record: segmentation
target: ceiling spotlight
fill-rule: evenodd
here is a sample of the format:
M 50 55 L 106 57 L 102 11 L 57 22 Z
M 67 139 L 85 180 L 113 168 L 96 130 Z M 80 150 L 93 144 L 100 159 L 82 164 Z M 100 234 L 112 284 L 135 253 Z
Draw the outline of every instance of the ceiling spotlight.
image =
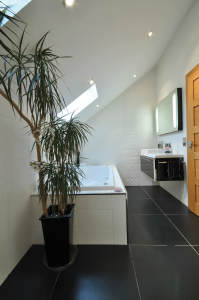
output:
M 94 80 L 92 78 L 89 82 L 90 85 L 94 84 Z
M 99 105 L 99 104 L 97 104 L 96 106 L 98 109 Z
M 75 0 L 64 0 L 64 4 L 67 9 L 69 6 L 72 6 Z
M 146 36 L 151 37 L 153 33 L 152 29 L 148 34 L 148 35 Z
M 137 74 L 134 74 L 133 77 L 136 78 L 137 76 Z

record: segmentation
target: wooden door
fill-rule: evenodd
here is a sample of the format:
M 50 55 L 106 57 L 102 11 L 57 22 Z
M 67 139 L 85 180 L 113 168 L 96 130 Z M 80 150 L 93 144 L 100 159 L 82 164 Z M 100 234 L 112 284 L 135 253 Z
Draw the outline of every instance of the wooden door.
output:
M 192 71 L 187 74 L 186 79 L 186 96 L 187 118 L 187 142 L 192 142 L 192 146 L 187 145 L 187 158 L 188 164 L 187 168 L 188 176 L 188 204 L 191 211 L 197 215 L 199 215 L 199 63 Z

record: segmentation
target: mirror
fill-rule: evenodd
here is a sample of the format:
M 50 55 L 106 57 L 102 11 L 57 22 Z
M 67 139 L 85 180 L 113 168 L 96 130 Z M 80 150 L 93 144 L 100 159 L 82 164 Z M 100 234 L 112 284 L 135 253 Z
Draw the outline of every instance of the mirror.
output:
M 178 131 L 183 129 L 182 118 L 182 88 L 176 88 L 160 102 L 158 104 L 155 111 L 156 134 L 156 135 L 160 135 L 164 134 Z

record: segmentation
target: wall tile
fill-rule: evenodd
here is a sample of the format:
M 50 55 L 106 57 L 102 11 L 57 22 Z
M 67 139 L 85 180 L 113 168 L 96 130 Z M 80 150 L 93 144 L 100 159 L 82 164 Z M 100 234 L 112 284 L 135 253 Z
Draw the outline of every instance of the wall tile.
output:
M 0 235 L 0 246 L 1 244 L 0 249 L 0 261 L 5 257 L 6 253 L 6 246 L 7 236 L 7 232 L 6 232 Z
M 4 282 L 8 275 L 7 266 L 6 258 L 4 256 L 4 259 L 0 261 L 0 271 L 1 269 L 0 274 L 0 285 Z
M 10 273 L 18 263 L 28 250 L 29 249 L 31 245 L 30 240 L 31 232 L 28 232 L 12 249 L 6 256 L 8 271 L 8 273 Z
M 30 212 L 30 196 L 28 195 L 6 208 L 1 211 L 3 215 L 2 219 L 3 217 L 4 228 L 7 230 L 22 218 L 28 213 Z
M 79 228 L 78 231 L 78 238 L 79 244 L 113 244 L 113 235 L 112 228 Z
M 14 161 L 5 161 L 7 162 L 3 162 L 1 163 L 2 175 L 2 180 L 3 184 L 6 184 L 15 180 L 14 167 Z
M 0 186 L 0 209 L 1 211 L 4 207 L 3 196 L 3 188 L 4 187 Z
M 34 211 L 32 212 L 31 213 L 31 222 L 32 228 L 40 228 L 42 227 L 41 222 L 39 219 L 41 217 L 42 213 L 41 211 Z
M 21 219 L 6 231 L 7 242 L 6 245 L 6 252 L 8 253 L 31 229 L 31 216 L 29 212 L 26 216 Z
M 44 243 L 43 233 L 42 228 L 32 228 L 32 243 L 35 244 L 39 244 L 43 245 Z
M 6 207 L 14 203 L 27 195 L 31 194 L 30 193 L 30 176 L 23 178 L 4 185 L 2 187 L 3 193 L 3 197 L 4 207 Z

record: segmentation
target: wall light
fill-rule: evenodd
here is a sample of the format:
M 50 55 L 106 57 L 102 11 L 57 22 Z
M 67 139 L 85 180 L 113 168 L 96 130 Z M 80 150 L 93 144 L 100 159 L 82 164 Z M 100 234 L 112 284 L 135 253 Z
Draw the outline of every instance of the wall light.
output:
M 64 4 L 66 8 L 67 8 L 73 5 L 73 4 L 75 0 L 64 0 Z
M 158 117 L 158 106 L 156 109 L 156 131 L 158 134 L 159 130 Z
M 176 116 L 177 118 L 176 113 L 176 93 L 174 93 L 172 98 L 173 110 L 173 126 L 175 129 L 177 125 L 177 121 Z
M 89 82 L 90 85 L 94 84 L 94 80 L 92 78 Z
M 148 35 L 146 36 L 151 37 L 153 33 L 152 29 L 148 34 Z

